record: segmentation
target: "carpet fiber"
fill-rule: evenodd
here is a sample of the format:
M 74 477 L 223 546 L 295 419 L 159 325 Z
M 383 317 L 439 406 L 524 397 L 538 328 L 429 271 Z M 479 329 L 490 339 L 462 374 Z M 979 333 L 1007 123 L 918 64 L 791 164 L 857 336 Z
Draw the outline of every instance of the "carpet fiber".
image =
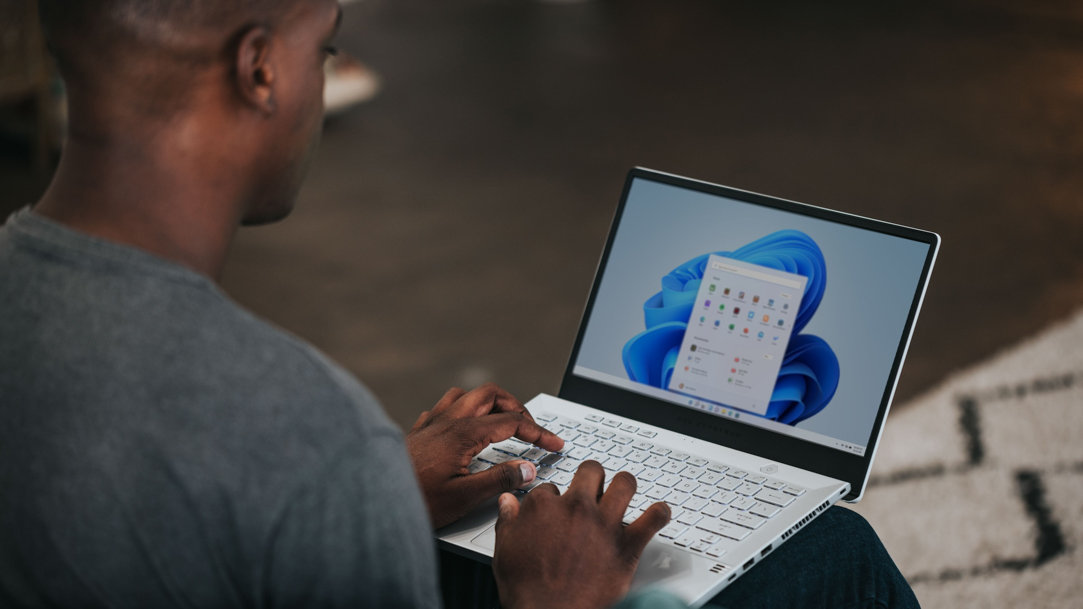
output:
M 865 498 L 854 508 L 872 522 L 925 607 L 1001 607 L 1058 608 L 1078 606 L 1083 593 L 1083 489 L 1083 312 L 978 366 L 955 375 L 929 393 L 898 409 L 889 419 Z

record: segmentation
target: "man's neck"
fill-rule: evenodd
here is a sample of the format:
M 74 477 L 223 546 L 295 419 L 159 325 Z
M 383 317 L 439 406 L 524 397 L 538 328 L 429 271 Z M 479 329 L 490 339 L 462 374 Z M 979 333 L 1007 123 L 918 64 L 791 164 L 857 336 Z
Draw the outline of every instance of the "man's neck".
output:
M 144 140 L 105 141 L 74 136 L 67 143 L 55 176 L 44 196 L 35 207 L 36 212 L 77 230 L 115 242 L 136 247 L 191 268 L 215 280 L 219 279 L 229 246 L 240 222 L 241 208 L 238 190 L 219 168 L 208 167 L 207 159 L 175 146 L 156 146 L 154 137 Z

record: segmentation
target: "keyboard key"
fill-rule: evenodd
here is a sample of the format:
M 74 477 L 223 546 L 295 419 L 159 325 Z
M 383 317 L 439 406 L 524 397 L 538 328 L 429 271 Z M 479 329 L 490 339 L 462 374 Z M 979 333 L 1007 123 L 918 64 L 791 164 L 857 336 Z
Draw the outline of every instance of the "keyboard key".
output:
M 707 473 L 706 473 L 698 478 L 699 481 L 704 484 L 709 484 L 713 485 L 724 478 L 723 474 L 714 472 L 708 469 Z
M 806 491 L 802 488 L 794 486 L 787 486 L 782 490 L 787 494 L 795 496 L 799 496 L 804 495 Z
M 553 466 L 559 462 L 563 457 L 560 453 L 551 453 L 543 458 L 538 462 L 539 465 L 544 467 Z
M 577 430 L 584 434 L 594 434 L 598 430 L 597 426 L 584 424 L 579 427 Z
M 637 474 L 637 478 L 642 481 L 651 482 L 655 481 L 663 475 L 659 470 L 655 469 L 646 468 L 645 470 Z
M 704 467 L 708 464 L 708 460 L 700 457 L 694 457 L 688 460 L 689 465 L 696 467 Z
M 730 507 L 734 509 L 743 511 L 753 507 L 757 502 L 749 497 L 739 496 L 729 503 Z
M 676 522 L 671 522 L 659 532 L 660 536 L 665 538 L 672 539 L 678 538 L 686 532 L 689 527 Z
M 653 438 L 657 436 L 657 434 L 655 431 L 647 430 L 642 430 L 638 432 L 638 435 L 648 438 Z
M 688 467 L 684 464 L 676 461 L 668 461 L 661 469 L 665 472 L 674 474 L 678 474 Z
M 634 440 L 630 437 L 626 435 L 621 434 L 613 437 L 612 440 L 614 442 L 621 445 L 626 445 L 631 444 Z
M 705 552 L 709 547 L 709 545 L 701 541 L 698 541 L 689 547 L 694 551 L 699 552 Z
M 721 473 L 725 473 L 728 469 L 728 467 L 719 463 L 715 462 L 710 462 L 706 465 L 706 469 L 709 471 L 721 474 Z
M 740 480 L 733 478 L 726 477 L 716 482 L 715 487 L 728 491 L 732 491 L 741 485 Z
M 740 525 L 753 530 L 758 529 L 765 521 L 765 519 L 756 515 L 730 509 L 722 514 L 720 517 L 721 520 Z
M 602 424 L 608 427 L 617 428 L 621 427 L 621 421 L 614 419 L 603 419 Z
M 470 474 L 478 473 L 487 469 L 493 465 L 484 461 L 475 460 L 468 466 L 468 470 Z
M 715 558 L 719 558 L 723 556 L 727 551 L 723 549 L 717 545 L 708 548 L 705 552 L 708 556 Z
M 700 467 L 689 466 L 688 468 L 681 472 L 681 476 L 694 480 L 698 480 L 701 476 L 705 474 L 706 470 Z
M 756 485 L 745 482 L 739 485 L 735 490 L 735 492 L 741 495 L 750 496 L 755 494 L 762 489 Z
M 787 506 L 794 501 L 794 497 L 783 493 L 768 489 L 763 489 L 755 495 L 756 499 L 763 502 L 781 507 Z
M 583 447 L 576 446 L 570 450 L 568 450 L 565 454 L 569 457 L 578 461 L 586 460 L 590 457 L 592 452 Z
M 477 457 L 479 459 L 494 464 L 498 464 L 513 460 L 517 457 L 505 453 L 497 450 L 491 447 L 488 447 L 481 452 Z
M 621 431 L 628 433 L 635 433 L 639 431 L 639 426 L 629 423 L 620 426 Z
M 675 544 L 682 547 L 688 547 L 696 543 L 697 541 L 693 535 L 690 535 L 686 534 L 674 540 Z
M 579 446 L 586 448 L 590 447 L 599 440 L 596 437 L 587 435 L 582 435 L 573 442 L 574 445 Z
M 742 470 L 730 470 L 726 472 L 726 475 L 738 479 L 742 479 L 746 477 L 748 473 Z
M 708 505 L 700 509 L 700 513 L 708 517 L 717 518 L 729 507 L 712 501 L 708 503 Z
M 613 438 L 615 435 L 615 433 L 609 430 L 605 429 L 601 429 L 593 434 L 595 437 L 606 440 Z
M 769 479 L 764 482 L 763 486 L 772 490 L 782 490 L 786 485 L 782 482 L 777 480 Z
M 703 519 L 702 515 L 695 511 L 690 510 L 686 508 L 677 520 L 681 523 L 689 526 L 693 526 Z
M 625 471 L 637 477 L 646 469 L 640 464 L 629 463 L 627 467 L 621 469 Z
M 689 493 L 694 493 L 698 489 L 700 485 L 693 480 L 684 479 L 676 485 L 674 489 Z
M 706 499 L 700 498 L 694 495 L 693 497 L 684 502 L 683 507 L 690 510 L 698 511 L 707 506 L 710 502 Z
M 770 504 L 760 502 L 756 502 L 756 505 L 747 510 L 751 513 L 764 518 L 771 518 L 781 511 L 780 508 Z
M 652 469 L 659 469 L 666 465 L 669 461 L 663 457 L 654 455 L 647 459 L 644 463 L 645 466 Z
M 640 451 L 650 451 L 654 446 L 653 444 L 645 441 L 636 441 L 633 445 L 633 449 Z
M 696 527 L 721 536 L 740 541 L 747 537 L 751 532 L 751 530 L 720 519 L 705 519 L 697 524 Z
M 549 422 L 553 421 L 558 417 L 550 413 L 534 413 L 533 415 L 534 419 L 538 421 Z
M 602 421 L 604 417 L 600 415 L 594 414 L 589 414 L 585 417 L 587 421 L 596 422 L 600 422 Z
M 573 430 L 563 429 L 558 435 L 567 442 L 574 442 L 583 435 L 579 432 Z
M 544 480 L 549 480 L 559 471 L 552 467 L 538 467 L 537 470 L 537 477 Z
M 651 450 L 652 454 L 662 456 L 666 456 L 673 452 L 669 449 L 660 446 L 656 446 Z
M 604 440 L 599 440 L 592 445 L 592 450 L 599 453 L 608 453 L 616 444 L 610 441 Z
M 545 450 L 538 447 L 533 447 L 524 452 L 521 456 L 522 458 L 527 460 L 536 461 L 544 457 L 549 452 Z
M 688 453 L 680 452 L 674 452 L 669 455 L 669 458 L 678 461 L 684 461 L 692 457 Z
M 672 474 L 666 474 L 657 479 L 656 484 L 669 488 L 676 486 L 681 480 L 679 476 Z
M 709 499 L 719 492 L 719 490 L 713 486 L 705 485 L 701 484 L 697 490 L 693 492 L 694 496 L 705 499 Z
M 636 463 L 643 463 L 651 457 L 650 453 L 646 451 L 640 450 L 633 450 L 626 458 L 628 461 Z
M 759 475 L 751 475 L 753 476 L 748 476 L 745 480 L 750 483 L 754 484 L 759 485 L 763 484 L 767 479 L 765 476 Z
M 555 475 L 552 476 L 551 481 L 556 484 L 562 486 L 569 485 L 573 478 L 573 474 L 569 472 L 562 471 L 558 471 Z
M 663 486 L 655 485 L 644 494 L 649 499 L 656 501 L 661 501 L 670 493 L 669 489 Z
M 633 451 L 630 447 L 626 446 L 617 445 L 612 448 L 608 451 L 608 454 L 617 457 L 623 458 L 633 452 Z
M 577 470 L 579 465 L 579 461 L 572 459 L 568 459 L 566 458 L 555 465 L 556 469 L 565 472 L 569 472 L 573 473 Z
M 676 507 L 681 505 L 690 498 L 690 495 L 686 493 L 678 491 L 673 491 L 666 496 L 665 501 L 672 506 Z
M 625 460 L 618 457 L 614 457 L 610 456 L 606 461 L 603 468 L 616 472 L 624 470 L 628 467 L 628 462 Z

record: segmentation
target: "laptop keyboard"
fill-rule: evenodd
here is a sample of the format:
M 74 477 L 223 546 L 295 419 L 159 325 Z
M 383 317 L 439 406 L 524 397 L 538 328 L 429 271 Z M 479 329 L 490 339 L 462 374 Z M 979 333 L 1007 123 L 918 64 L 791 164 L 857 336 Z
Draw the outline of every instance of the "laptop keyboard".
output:
M 654 502 L 665 501 L 671 509 L 671 522 L 658 533 L 661 539 L 677 547 L 719 558 L 731 547 L 786 510 L 806 490 L 765 476 L 747 472 L 707 458 L 667 448 L 654 441 L 655 432 L 628 421 L 591 414 L 582 421 L 542 412 L 534 414 L 535 419 L 567 441 L 561 453 L 550 452 L 514 438 L 486 447 L 469 466 L 471 473 L 483 471 L 493 465 L 514 460 L 528 460 L 536 465 L 538 475 L 530 485 L 516 492 L 521 495 L 544 483 L 552 483 L 563 493 L 568 487 L 579 464 L 588 459 L 596 460 L 604 467 L 606 487 L 616 472 L 625 471 L 637 477 L 637 490 L 624 517 L 625 524 L 633 521 Z

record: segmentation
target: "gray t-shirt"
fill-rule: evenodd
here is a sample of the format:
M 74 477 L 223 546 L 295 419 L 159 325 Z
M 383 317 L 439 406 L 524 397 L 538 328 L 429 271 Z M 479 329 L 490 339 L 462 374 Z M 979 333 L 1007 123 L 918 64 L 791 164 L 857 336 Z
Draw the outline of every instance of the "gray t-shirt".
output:
M 434 549 L 427 513 L 400 434 L 362 385 L 310 347 L 239 308 L 205 277 L 148 253 L 84 235 L 23 209 L 0 228 L 0 607 L 427 607 L 439 605 Z

